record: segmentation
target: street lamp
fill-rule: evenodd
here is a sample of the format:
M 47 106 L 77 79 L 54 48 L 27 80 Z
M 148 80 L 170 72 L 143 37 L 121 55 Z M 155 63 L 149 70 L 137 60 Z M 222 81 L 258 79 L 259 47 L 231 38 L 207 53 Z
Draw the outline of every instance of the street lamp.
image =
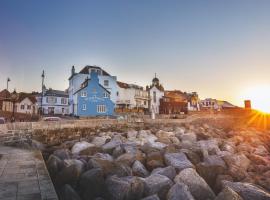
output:
M 9 77 L 7 79 L 7 90 L 8 92 L 8 85 L 10 81 L 11 81 Z M 6 99 L 8 97 L 8 93 L 7 91 L 6 94 Z
M 45 74 L 44 69 L 41 76 L 42 78 L 42 84 L 41 97 L 41 115 L 43 115 L 43 102 L 44 88 L 44 82 Z
M 17 94 L 15 90 L 14 91 L 11 95 L 11 97 L 10 97 L 13 104 L 12 109 L 12 117 L 11 122 L 15 122 L 15 103 L 17 99 Z

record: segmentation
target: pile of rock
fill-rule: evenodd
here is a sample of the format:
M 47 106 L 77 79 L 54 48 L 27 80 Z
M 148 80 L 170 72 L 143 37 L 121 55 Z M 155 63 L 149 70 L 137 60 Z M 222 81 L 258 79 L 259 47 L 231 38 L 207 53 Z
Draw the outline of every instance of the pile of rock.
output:
M 67 141 L 58 146 L 50 146 L 50 155 L 47 161 L 47 166 L 60 198 L 64 200 L 86 200 L 93 199 L 132 200 L 142 199 L 147 200 L 156 200 L 160 199 L 175 200 L 179 199 L 188 200 L 231 200 L 236 199 L 253 200 L 258 199 L 263 200 L 270 199 L 270 162 L 269 145 L 266 140 L 266 136 L 262 136 L 261 132 L 255 137 L 253 133 L 248 131 L 227 132 L 205 125 L 197 127 L 187 124 L 180 127 L 156 127 L 146 130 L 132 130 L 120 132 L 99 132 L 78 141 Z M 248 137 L 251 133 L 253 138 Z

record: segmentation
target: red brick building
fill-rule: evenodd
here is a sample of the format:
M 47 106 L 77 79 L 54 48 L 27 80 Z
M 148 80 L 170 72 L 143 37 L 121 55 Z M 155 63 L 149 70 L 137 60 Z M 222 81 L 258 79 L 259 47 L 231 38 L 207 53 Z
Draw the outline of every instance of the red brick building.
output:
M 178 114 L 183 113 L 181 112 L 187 113 L 188 109 L 188 98 L 186 94 L 178 90 L 173 90 L 175 91 L 165 91 L 164 95 L 160 101 L 160 114 Z

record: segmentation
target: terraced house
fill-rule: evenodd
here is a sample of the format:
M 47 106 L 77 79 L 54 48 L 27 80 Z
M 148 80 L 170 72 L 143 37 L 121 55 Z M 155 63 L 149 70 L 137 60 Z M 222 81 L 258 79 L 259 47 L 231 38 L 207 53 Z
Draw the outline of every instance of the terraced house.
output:
M 114 113 L 114 108 L 115 104 L 114 103 L 110 98 L 111 92 L 104 87 L 99 83 L 99 79 L 98 74 L 97 72 L 91 72 L 91 78 L 86 78 L 86 80 L 82 83 L 80 88 L 74 93 L 76 95 L 77 99 L 77 107 L 74 114 L 77 116 L 84 117 L 109 116 L 112 116 Z

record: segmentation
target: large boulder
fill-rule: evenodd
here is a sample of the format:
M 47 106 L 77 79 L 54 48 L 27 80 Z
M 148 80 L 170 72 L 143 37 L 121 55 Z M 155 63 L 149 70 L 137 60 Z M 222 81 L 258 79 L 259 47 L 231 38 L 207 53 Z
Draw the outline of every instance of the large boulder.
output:
M 115 136 L 111 141 L 103 145 L 102 148 L 104 152 L 109 153 L 111 154 L 115 148 L 121 144 L 122 144 L 122 141 L 120 136 Z
M 168 177 L 158 174 L 154 174 L 144 179 L 145 187 L 145 196 L 149 196 L 155 194 L 157 194 L 161 200 L 165 198 L 167 193 L 173 184 L 173 183 Z
M 96 153 L 88 162 L 88 167 L 89 169 L 94 168 L 99 168 L 103 170 L 104 174 L 108 174 L 113 168 L 114 166 L 113 157 L 108 154 L 100 153 Z
M 110 140 L 110 137 L 108 136 L 97 137 L 99 136 L 95 137 L 94 137 L 91 142 L 93 144 L 98 147 L 100 147 L 106 143 L 106 141 Z
M 243 154 L 242 153 L 238 154 L 234 154 L 229 156 L 224 156 L 223 158 L 225 162 L 228 166 L 229 170 L 229 174 L 236 180 L 239 181 L 243 179 L 247 176 L 247 172 L 246 172 L 250 164 L 250 160 Z
M 74 160 L 70 162 L 69 162 L 66 167 L 65 167 L 57 174 L 55 182 L 57 186 L 60 186 L 66 184 L 72 184 L 70 185 L 76 184 L 80 176 L 85 170 L 85 166 L 83 162 L 79 160 Z
M 166 166 L 168 167 L 161 168 L 157 168 L 152 171 L 151 174 L 159 174 L 167 177 L 172 180 L 173 180 L 176 175 L 176 173 L 175 168 L 171 166 Z
M 152 134 L 150 130 L 140 130 L 137 136 L 136 143 L 140 145 L 144 145 L 146 143 L 154 143 L 158 138 L 154 135 Z
M 61 159 L 61 160 L 70 159 L 71 157 L 71 152 L 67 149 L 58 149 L 54 151 L 53 154 L 54 155 Z
M 127 153 L 120 155 L 116 160 L 116 162 L 127 164 L 129 166 L 130 166 L 134 163 L 136 159 L 136 155 L 132 153 Z
M 243 200 L 239 194 L 234 191 L 230 188 L 229 187 L 225 187 L 217 196 L 215 199 L 216 200 Z
M 238 193 L 244 200 L 269 200 L 270 198 L 270 193 L 250 183 L 234 182 L 224 181 L 224 185 L 226 188 L 226 186 L 230 188 L 234 191 Z
M 160 130 L 156 133 L 156 136 L 159 138 L 165 138 L 174 137 L 175 135 L 175 133 L 173 132 L 171 132 Z
M 99 152 L 103 152 L 102 151 L 101 147 L 98 147 L 94 145 L 93 145 L 91 146 L 90 146 L 84 149 L 79 152 L 79 155 L 82 155 L 91 156 Z
M 63 161 L 61 159 L 54 155 L 50 155 L 49 159 L 47 161 L 47 167 L 51 177 L 54 179 L 55 177 L 63 167 L 64 165 Z
M 83 150 L 88 148 L 91 147 L 96 146 L 93 144 L 89 143 L 85 141 L 83 141 L 75 143 L 71 150 L 72 154 L 78 154 Z
M 77 193 L 70 185 L 66 184 L 61 188 L 61 189 L 59 197 L 60 200 L 81 200 L 80 196 Z
M 151 152 L 147 154 L 146 165 L 147 169 L 151 171 L 156 168 L 160 167 L 164 167 L 163 155 L 162 154 L 160 151 L 155 151 Z
M 108 199 L 115 200 L 134 200 L 142 198 L 144 190 L 144 184 L 142 180 L 141 180 L 137 177 L 127 176 L 129 177 L 122 177 L 120 178 L 115 176 L 111 176 L 106 179 L 106 186 L 108 193 Z
M 183 183 L 188 186 L 189 189 L 193 197 L 197 200 L 203 200 L 207 199 L 211 200 L 215 198 L 215 194 L 202 177 L 199 176 L 196 171 L 192 168 L 187 168 L 183 170 L 175 177 L 174 181 L 177 183 Z
M 157 196 L 159 195 L 154 194 L 154 195 L 149 196 L 142 199 L 140 200 L 159 200 L 161 199 Z
M 145 167 L 140 161 L 136 160 L 133 164 L 132 169 L 134 175 L 137 176 L 145 178 L 146 177 L 150 174 L 149 173 Z
M 185 184 L 181 183 L 177 183 L 171 187 L 167 195 L 167 200 L 194 200 L 194 199 L 190 192 L 188 188 Z
M 211 139 L 209 140 L 201 140 L 197 142 L 197 146 L 201 151 L 204 157 L 204 158 L 209 156 L 210 155 L 216 155 L 220 153 L 219 144 L 218 146 L 218 141 L 215 139 Z
M 167 166 L 173 166 L 178 172 L 186 168 L 192 168 L 194 167 L 193 164 L 189 161 L 184 153 L 166 153 L 164 156 L 165 162 Z
M 101 169 L 97 168 L 96 169 L 92 169 L 87 171 L 82 174 L 80 179 L 79 184 L 81 192 L 81 197 L 82 195 L 83 200 L 93 199 L 96 197 L 104 196 L 105 192 L 106 192 L 104 188 L 105 188 L 105 182 L 103 177 L 103 173 Z
M 216 155 L 211 155 L 213 156 L 209 156 L 204 159 L 204 162 L 202 162 L 197 165 L 196 166 L 197 171 L 211 187 L 214 187 L 215 185 L 217 175 L 222 174 L 226 171 L 227 168 L 225 163 L 223 160 L 223 159 Z
M 138 134 L 139 133 L 135 130 L 129 130 L 127 133 L 127 139 L 131 140 L 132 141 L 136 140 L 136 138 Z

